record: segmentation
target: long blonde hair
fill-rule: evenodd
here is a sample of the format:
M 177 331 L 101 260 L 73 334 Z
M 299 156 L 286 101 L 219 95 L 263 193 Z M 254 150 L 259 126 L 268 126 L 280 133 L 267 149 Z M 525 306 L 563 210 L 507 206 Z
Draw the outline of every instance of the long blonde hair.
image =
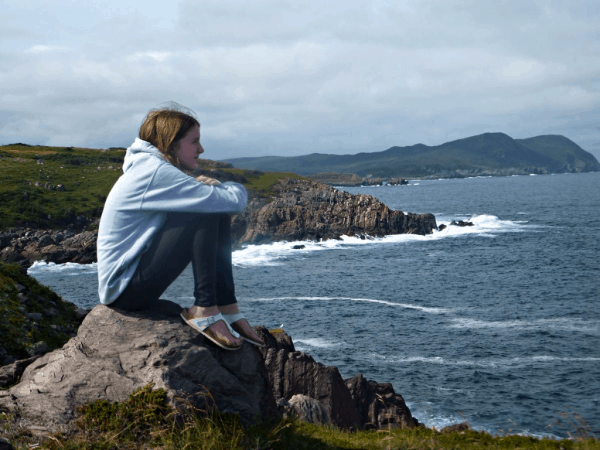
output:
M 175 103 L 170 103 L 169 106 L 151 110 L 147 115 L 139 130 L 139 138 L 157 147 L 166 160 L 178 168 L 182 169 L 182 165 L 177 154 L 179 147 L 176 143 L 187 134 L 192 127 L 201 125 L 196 118 L 194 112 Z

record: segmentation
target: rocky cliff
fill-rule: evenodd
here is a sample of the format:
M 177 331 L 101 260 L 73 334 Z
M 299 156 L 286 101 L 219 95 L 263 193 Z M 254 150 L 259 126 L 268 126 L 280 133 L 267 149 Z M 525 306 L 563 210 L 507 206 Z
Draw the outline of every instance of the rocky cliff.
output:
M 374 197 L 362 194 L 353 195 L 314 181 L 297 179 L 283 179 L 272 187 L 269 198 L 253 196 L 245 212 L 233 218 L 232 231 L 236 245 L 265 243 L 275 241 L 336 239 L 343 235 L 379 236 L 406 233 L 427 235 L 437 228 L 435 218 L 432 214 L 406 214 L 389 208 Z M 96 261 L 96 245 L 97 231 L 86 231 L 77 233 L 73 230 L 45 230 L 13 229 L 0 233 L 0 260 L 18 264 L 27 267 L 37 260 L 59 263 L 71 262 L 88 263 Z
M 322 412 L 321 417 L 342 428 L 412 427 L 418 425 L 399 394 L 389 385 L 366 380 L 360 375 L 344 381 L 337 369 L 316 362 L 307 354 L 296 351 L 290 337 L 281 330 L 270 331 L 263 327 L 255 328 L 267 344 L 267 348 L 259 349 L 247 343 L 239 351 L 226 351 L 217 347 L 182 321 L 179 315 L 181 306 L 162 299 L 154 309 L 134 313 L 119 311 L 99 304 L 86 316 L 76 335 L 63 346 L 36 359 L 16 362 L 0 369 L 0 376 L 20 364 L 21 380 L 9 389 L 0 392 L 0 409 L 16 414 L 22 426 L 50 430 L 70 428 L 78 414 L 77 407 L 95 400 L 123 401 L 138 388 L 150 385 L 167 390 L 169 400 L 175 407 L 190 403 L 204 410 L 215 406 L 219 411 L 239 413 L 244 423 L 250 423 L 257 418 L 269 419 L 291 410 L 288 400 L 299 395 Z
M 336 239 L 343 235 L 361 235 L 382 236 L 392 234 L 428 234 L 437 228 L 435 218 L 432 214 L 405 214 L 401 211 L 392 210 L 372 196 L 361 194 L 353 195 L 314 181 L 294 179 L 284 179 L 272 187 L 274 194 L 270 202 L 264 199 L 252 199 L 246 213 L 235 217 L 233 224 L 233 233 L 240 243 L 257 243 L 286 240 L 305 240 Z

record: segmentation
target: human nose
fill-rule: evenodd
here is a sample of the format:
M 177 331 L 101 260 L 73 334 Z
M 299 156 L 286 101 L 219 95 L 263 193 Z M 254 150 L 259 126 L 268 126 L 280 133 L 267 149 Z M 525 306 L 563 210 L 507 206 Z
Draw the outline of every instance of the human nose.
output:
M 199 142 L 198 145 L 198 154 L 200 154 L 204 153 L 204 150 L 201 144 Z

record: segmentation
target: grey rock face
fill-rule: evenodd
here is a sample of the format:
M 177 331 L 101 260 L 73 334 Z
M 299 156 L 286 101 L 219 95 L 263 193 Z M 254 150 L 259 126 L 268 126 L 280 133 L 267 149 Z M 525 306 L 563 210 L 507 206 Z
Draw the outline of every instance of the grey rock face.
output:
M 287 401 L 296 394 L 303 394 L 316 400 L 322 404 L 332 423 L 342 428 L 361 428 L 360 419 L 349 392 L 337 368 L 326 366 L 317 362 L 309 355 L 295 350 L 289 336 L 283 332 L 272 334 L 264 327 L 256 327 L 256 331 L 268 346 L 262 349 L 264 364 L 268 372 L 274 396 L 276 401 L 283 399 Z
M 345 429 L 367 428 L 410 427 L 418 425 L 400 395 L 396 394 L 389 383 L 378 384 L 359 375 L 344 381 L 337 368 L 321 364 L 305 353 L 295 351 L 291 337 L 281 330 L 268 330 L 264 327 L 254 328 L 268 346 L 260 349 L 247 343 L 238 351 L 222 350 L 204 339 L 201 334 L 184 324 L 179 315 L 181 307 L 172 302 L 161 300 L 155 309 L 132 313 L 115 310 L 103 305 L 96 306 L 85 318 L 76 336 L 61 348 L 36 359 L 21 361 L 0 370 L 0 378 L 7 384 L 14 383 L 22 371 L 20 382 L 6 391 L 0 391 L 0 408 L 17 411 L 28 421 L 49 430 L 71 423 L 77 414 L 77 407 L 95 400 L 124 401 L 136 389 L 153 383 L 155 387 L 165 389 L 172 404 L 177 405 L 183 399 L 202 409 L 214 407 L 223 412 L 237 412 L 246 424 L 258 417 L 265 419 L 278 417 L 277 404 L 286 412 L 309 422 L 329 423 Z
M 260 199 L 255 199 L 251 201 L 245 213 L 236 217 L 232 225 L 234 236 L 240 243 L 257 243 L 286 240 L 303 240 L 336 239 L 343 235 L 359 235 L 382 236 L 392 234 L 430 234 L 437 226 L 433 214 L 405 214 L 401 211 L 392 210 L 374 197 L 362 194 L 352 195 L 346 192 L 338 191 L 324 184 L 308 180 L 284 179 L 272 187 L 275 197 L 270 203 Z
M 366 380 L 360 373 L 355 376 L 344 381 L 349 390 L 360 417 L 361 421 L 366 428 L 376 429 L 385 428 L 389 426 L 393 428 L 398 427 L 404 428 L 409 427 L 418 426 L 418 421 L 413 418 L 401 395 L 397 394 L 390 383 L 378 383 L 374 381 Z
M 325 408 L 322 403 L 312 398 L 302 394 L 296 394 L 290 398 L 289 402 L 286 402 L 285 408 L 288 415 L 296 415 L 300 420 L 311 423 L 315 423 L 328 424 L 332 422 Z
M 30 365 L 30 364 L 41 356 L 37 355 L 30 358 L 23 360 L 19 360 L 7 365 L 0 367 L 0 387 L 8 386 L 16 382 L 22 374 L 26 367 Z
M 15 233 L 0 232 L 0 259 L 6 262 L 19 264 L 28 268 L 35 260 L 43 260 L 56 263 L 75 262 L 84 264 L 96 262 L 96 249 L 97 231 L 86 231 L 79 233 L 42 230 L 33 230 L 27 231 L 19 230 Z M 26 239 L 21 236 L 27 234 Z
M 248 343 L 237 351 L 223 350 L 206 341 L 200 334 L 185 324 L 179 316 L 181 307 L 172 302 L 161 300 L 156 309 L 133 313 L 126 313 L 101 305 L 94 308 L 85 318 L 76 336 L 60 349 L 44 355 L 26 368 L 19 383 L 0 395 L 0 405 L 11 410 L 19 409 L 26 418 L 46 426 L 66 424 L 76 417 L 76 407 L 96 400 L 123 401 L 136 389 L 154 383 L 155 387 L 167 390 L 170 401 L 176 405 L 181 397 L 201 408 L 216 406 L 221 412 L 239 412 L 242 420 L 248 423 L 257 415 L 265 418 L 277 416 L 277 411 L 260 352 Z
M 413 418 L 402 397 L 395 393 L 391 384 L 368 381 L 360 374 L 344 381 L 336 367 L 329 367 L 314 361 L 312 357 L 302 352 L 297 352 L 290 337 L 284 332 L 271 333 L 263 327 L 254 328 L 268 346 L 262 350 L 265 365 L 268 371 L 274 397 L 286 412 L 293 412 L 300 416 L 309 414 L 313 417 L 319 417 L 314 402 L 310 403 L 303 397 L 297 397 L 298 410 L 294 411 L 291 400 L 296 394 L 309 397 L 323 406 L 330 422 L 342 428 L 365 428 L 410 427 L 419 426 L 418 421 Z

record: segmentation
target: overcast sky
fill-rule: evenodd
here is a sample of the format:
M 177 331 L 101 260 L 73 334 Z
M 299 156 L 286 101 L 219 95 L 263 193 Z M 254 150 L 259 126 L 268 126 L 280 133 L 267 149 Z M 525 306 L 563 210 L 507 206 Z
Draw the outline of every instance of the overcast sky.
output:
M 147 111 L 165 101 L 175 101 L 196 111 L 201 123 L 201 138 L 208 158 L 318 153 L 352 153 L 384 150 L 394 145 L 437 144 L 490 131 L 503 132 L 517 139 L 545 134 L 563 134 L 600 159 L 600 3 L 596 1 L 463 0 L 325 1 L 293 0 L 182 0 L 176 1 L 132 0 L 1 0 L 0 15 L 0 144 L 17 143 L 93 147 L 130 146 Z

